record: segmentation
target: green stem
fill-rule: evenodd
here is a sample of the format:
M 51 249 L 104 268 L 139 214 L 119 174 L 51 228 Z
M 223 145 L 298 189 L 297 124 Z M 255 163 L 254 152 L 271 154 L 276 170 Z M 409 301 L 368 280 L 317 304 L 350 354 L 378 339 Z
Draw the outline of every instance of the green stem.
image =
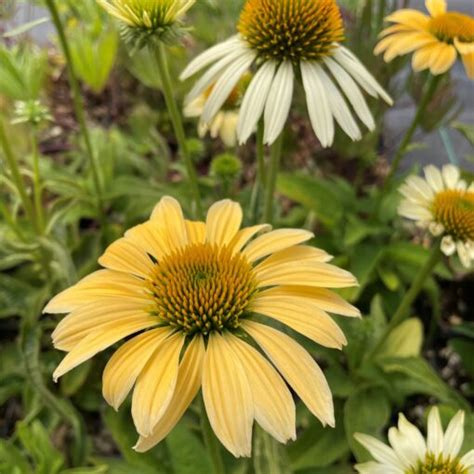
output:
M 162 85 L 162 89 L 167 107 L 170 116 L 181 155 L 184 160 L 191 187 L 194 203 L 196 207 L 198 217 L 202 217 L 202 207 L 197 173 L 191 156 L 189 152 L 183 123 L 181 114 L 174 96 L 173 86 L 167 59 L 166 48 L 164 44 L 160 44 L 154 51 L 161 77 Z
M 28 195 L 24 181 L 20 171 L 18 163 L 14 154 L 11 148 L 2 122 L 0 120 L 0 144 L 2 148 L 12 176 L 12 178 L 15 184 L 19 194 L 26 214 L 31 223 L 37 227 L 37 223 L 35 217 L 34 207 Z
M 423 117 L 440 82 L 442 76 L 440 75 L 435 76 L 431 75 L 425 87 L 424 93 L 414 118 L 409 128 L 406 132 L 400 144 L 393 160 L 390 172 L 386 179 L 384 186 L 384 189 L 388 189 L 389 185 L 398 171 L 404 157 L 421 120 Z
M 42 201 L 42 186 L 39 163 L 40 158 L 39 154 L 38 145 L 36 137 L 36 129 L 34 129 L 32 133 L 32 140 L 33 166 L 33 183 L 34 203 L 36 218 L 38 225 L 39 230 L 42 236 L 44 234 L 45 224 L 44 214 L 43 210 Z
M 202 400 L 201 407 L 201 428 L 207 450 L 208 450 L 209 457 L 212 464 L 212 474 L 225 474 L 225 469 L 221 454 L 221 449 L 220 444 L 215 435 L 210 424 L 206 413 L 205 406 L 204 402 Z
M 257 166 L 256 177 L 252 192 L 251 201 L 252 219 L 252 223 L 255 224 L 258 222 L 260 215 L 260 200 L 261 192 L 264 188 L 265 184 L 264 178 L 265 162 L 265 150 L 263 141 L 264 139 L 264 126 L 263 121 L 260 121 L 258 125 L 256 137 L 256 150 Z
M 7 225 L 13 230 L 20 240 L 25 241 L 25 237 L 21 229 L 11 214 L 6 204 L 3 200 L 0 200 L 0 215 L 2 215 Z
M 84 106 L 81 95 L 79 84 L 75 73 L 74 66 L 70 49 L 58 11 L 54 0 L 45 0 L 46 5 L 50 12 L 54 25 L 56 29 L 63 53 L 65 57 L 68 74 L 69 83 L 71 88 L 74 110 L 81 132 L 85 145 L 92 173 L 95 191 L 96 192 L 98 212 L 102 223 L 105 224 L 106 220 L 104 214 L 104 207 L 103 203 L 99 169 L 95 159 L 93 148 L 88 128 L 86 123 Z
M 407 293 L 405 294 L 396 311 L 371 355 L 375 355 L 383 346 L 392 330 L 404 321 L 408 316 L 413 303 L 422 289 L 427 279 L 431 274 L 439 261 L 442 254 L 439 241 L 435 241 L 428 259 L 420 269 Z
M 270 158 L 270 167 L 268 173 L 265 192 L 264 215 L 263 221 L 272 225 L 273 221 L 274 199 L 276 185 L 280 164 L 283 141 L 283 132 L 279 138 L 275 141 L 271 147 Z

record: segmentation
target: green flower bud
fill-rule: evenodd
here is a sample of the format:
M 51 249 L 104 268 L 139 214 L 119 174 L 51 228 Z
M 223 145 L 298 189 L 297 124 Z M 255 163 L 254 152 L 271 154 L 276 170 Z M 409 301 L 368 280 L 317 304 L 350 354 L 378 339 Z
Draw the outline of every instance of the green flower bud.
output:
M 42 104 L 39 100 L 30 100 L 26 101 L 18 101 L 15 103 L 14 114 L 15 118 L 10 122 L 13 124 L 28 123 L 32 125 L 37 126 L 44 122 L 49 121 L 53 121 L 53 118 L 50 113 L 48 108 Z
M 242 164 L 238 157 L 233 154 L 229 153 L 225 153 L 217 156 L 212 160 L 211 165 L 211 175 L 220 179 L 227 182 L 235 180 L 240 176 L 242 169 Z

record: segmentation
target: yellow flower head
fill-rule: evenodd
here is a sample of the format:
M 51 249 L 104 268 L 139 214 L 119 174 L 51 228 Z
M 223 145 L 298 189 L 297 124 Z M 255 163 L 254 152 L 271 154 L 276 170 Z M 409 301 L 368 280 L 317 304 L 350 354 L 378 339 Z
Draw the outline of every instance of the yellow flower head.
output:
M 97 0 L 98 3 L 110 14 L 118 19 L 125 26 L 125 39 L 136 40 L 140 40 L 142 45 L 149 37 L 156 36 L 163 40 L 175 33 L 176 26 L 179 26 L 184 15 L 194 4 L 196 0 Z
M 256 50 L 263 59 L 288 60 L 294 61 L 319 59 L 328 55 L 335 48 L 335 43 L 344 40 L 344 29 L 340 10 L 334 0 L 247 0 L 241 15 L 238 27 L 239 32 L 252 48 Z
M 399 214 L 409 219 L 415 220 L 420 227 L 428 228 L 434 236 L 443 236 L 441 247 L 445 255 L 451 255 L 457 251 L 463 265 L 469 268 L 474 257 L 474 183 L 468 184 L 460 178 L 460 173 L 457 167 L 450 165 L 445 165 L 441 171 L 431 165 L 425 168 L 425 179 L 417 176 L 410 176 L 400 190 L 404 197 L 399 208 Z
M 474 80 L 474 18 L 468 15 L 456 12 L 447 12 L 446 0 L 426 0 L 426 6 L 430 14 L 430 17 L 416 10 L 402 9 L 388 16 L 386 20 L 395 24 L 385 29 L 381 34 L 382 39 L 375 48 L 375 54 L 384 53 L 384 59 L 388 62 L 399 56 L 414 52 L 412 60 L 413 70 L 418 71 L 428 69 L 436 76 L 449 70 L 455 62 L 459 53 L 464 64 L 468 77 Z
M 193 222 L 185 219 L 178 201 L 166 196 L 156 207 L 149 221 L 132 229 L 109 247 L 98 262 L 104 267 L 55 297 L 46 307 L 45 313 L 68 313 L 52 334 L 55 347 L 68 353 L 54 373 L 55 379 L 124 338 L 130 338 L 110 358 L 103 375 L 103 394 L 108 403 L 118 409 L 133 387 L 132 416 L 140 437 L 136 449 L 143 452 L 161 441 L 177 423 L 201 388 L 206 409 L 212 428 L 225 447 L 237 457 L 250 455 L 253 420 L 282 442 L 295 438 L 295 406 L 287 382 L 322 424 L 334 425 L 333 403 L 329 387 L 321 370 L 308 352 L 285 333 L 272 327 L 271 321 L 278 322 L 324 346 L 339 349 L 347 343 L 345 337 L 328 312 L 354 317 L 360 313 L 330 289 L 356 285 L 356 280 L 351 274 L 328 263 L 331 257 L 323 251 L 303 244 L 313 237 L 309 231 L 290 229 L 270 231 L 268 224 L 240 229 L 243 212 L 238 204 L 229 200 L 218 202 L 210 208 L 205 222 Z
M 367 449 L 375 460 L 354 466 L 358 473 L 363 474 L 395 473 L 406 474 L 470 474 L 474 468 L 474 450 L 470 450 L 461 457 L 460 453 L 464 439 L 464 421 L 465 415 L 463 411 L 459 411 L 452 419 L 444 433 L 437 407 L 432 407 L 428 416 L 427 439 L 425 439 L 417 427 L 408 421 L 403 414 L 399 415 L 398 427 L 391 427 L 388 432 L 389 447 L 376 438 L 368 435 L 359 433 L 355 434 L 356 440 Z

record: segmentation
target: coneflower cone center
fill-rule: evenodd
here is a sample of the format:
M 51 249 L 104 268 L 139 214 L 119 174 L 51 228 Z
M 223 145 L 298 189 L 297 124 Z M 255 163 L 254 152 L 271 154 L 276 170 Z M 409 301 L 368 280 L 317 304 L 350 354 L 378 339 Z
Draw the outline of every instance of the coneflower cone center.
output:
M 291 60 L 296 63 L 302 60 L 315 60 L 330 55 L 335 43 L 344 40 L 344 32 L 342 19 L 340 11 L 334 0 L 247 0 L 241 14 L 238 26 L 239 32 L 251 47 L 258 52 L 260 56 L 266 60 L 274 59 L 278 61 Z
M 436 222 L 441 223 L 444 227 L 447 234 L 451 235 L 457 240 L 467 241 L 468 240 L 474 240 L 474 192 L 469 192 L 458 190 L 447 190 L 438 193 L 433 202 L 432 209 Z
M 157 263 L 150 288 L 153 293 L 156 307 L 153 313 L 165 322 L 189 335 L 200 333 L 207 335 L 212 331 L 232 330 L 239 327 L 240 319 L 255 293 L 257 287 L 251 266 L 239 253 L 233 254 L 229 248 L 208 244 L 193 244 L 169 256 Z
M 436 456 L 432 453 L 428 453 L 426 456 L 424 461 L 419 463 L 419 464 L 415 469 L 411 469 L 406 472 L 406 474 L 468 474 L 467 469 L 462 466 L 457 459 L 446 458 L 442 455 Z
M 439 40 L 452 44 L 455 38 L 462 42 L 469 43 L 474 42 L 474 19 L 467 15 L 456 12 L 450 12 L 438 15 L 430 20 L 429 28 L 430 32 L 436 36 Z

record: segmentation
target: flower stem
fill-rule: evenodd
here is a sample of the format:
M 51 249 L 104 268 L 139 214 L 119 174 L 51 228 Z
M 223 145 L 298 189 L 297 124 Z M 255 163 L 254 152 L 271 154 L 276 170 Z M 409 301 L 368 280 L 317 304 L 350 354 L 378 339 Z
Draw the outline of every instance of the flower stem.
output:
M 38 223 L 38 228 L 41 234 L 44 235 L 45 223 L 44 214 L 43 210 L 42 201 L 42 186 L 39 163 L 39 152 L 38 145 L 36 137 L 36 129 L 34 129 L 32 133 L 32 138 L 33 168 L 33 181 L 34 203 L 35 211 L 36 215 L 36 219 Z
M 32 223 L 36 226 L 36 230 L 38 230 L 38 224 L 35 217 L 34 206 L 28 195 L 26 187 L 16 158 L 12 150 L 9 142 L 2 122 L 0 120 L 0 144 L 7 162 L 10 169 L 11 175 L 21 199 L 26 215 L 30 221 Z
M 188 178 L 190 182 L 194 203 L 196 207 L 198 217 L 202 217 L 202 209 L 197 172 L 188 149 L 184 127 L 181 115 L 174 95 L 172 82 L 167 57 L 165 44 L 160 44 L 154 51 L 158 66 L 161 75 L 162 89 L 170 116 L 179 148 L 187 170 Z
M 59 14 L 54 0 L 45 0 L 46 5 L 51 15 L 61 46 L 64 56 L 65 56 L 69 82 L 71 89 L 74 109 L 75 113 L 85 145 L 89 162 L 92 172 L 93 179 L 97 200 L 97 205 L 100 219 L 104 224 L 106 221 L 104 215 L 104 207 L 103 203 L 99 169 L 95 159 L 93 148 L 88 128 L 86 123 L 84 106 L 81 95 L 78 81 L 75 72 L 74 66 L 70 49 Z
M 215 435 L 213 431 L 209 421 L 206 413 L 204 401 L 202 401 L 201 406 L 201 428 L 205 443 L 209 456 L 210 460 L 212 464 L 212 474 L 225 474 L 225 469 L 221 454 L 220 444 Z
M 283 138 L 283 132 L 271 147 L 270 156 L 270 165 L 269 172 L 266 184 L 264 209 L 264 222 L 271 224 L 273 223 L 274 205 L 274 197 L 282 152 Z
M 409 146 L 421 120 L 423 117 L 437 89 L 442 77 L 441 75 L 436 75 L 438 76 L 431 75 L 425 86 L 424 93 L 414 118 L 409 128 L 406 132 L 400 144 L 393 160 L 390 172 L 386 179 L 384 186 L 386 190 L 398 171 Z
M 375 348 L 371 353 L 372 356 L 376 354 L 383 346 L 392 330 L 404 321 L 409 314 L 410 308 L 422 289 L 427 279 L 431 274 L 439 261 L 442 254 L 439 240 L 432 243 L 433 247 L 429 256 L 425 263 L 420 269 L 408 291 L 403 298 Z
M 264 126 L 263 121 L 260 121 L 258 125 L 256 138 L 257 138 L 256 150 L 257 166 L 256 178 L 253 187 L 251 199 L 252 221 L 253 225 L 257 223 L 260 216 L 260 202 L 261 192 L 264 188 L 265 183 L 264 179 L 265 159 L 265 152 L 263 140 L 264 138 Z

